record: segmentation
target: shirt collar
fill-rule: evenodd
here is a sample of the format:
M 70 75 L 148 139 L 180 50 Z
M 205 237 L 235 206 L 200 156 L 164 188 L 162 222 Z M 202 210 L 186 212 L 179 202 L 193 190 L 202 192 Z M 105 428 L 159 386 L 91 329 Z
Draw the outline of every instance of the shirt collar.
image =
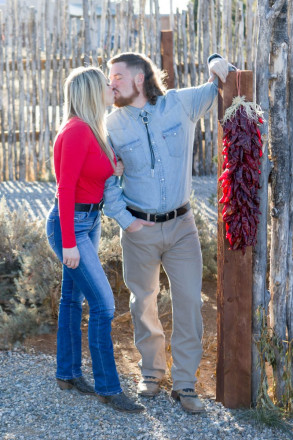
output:
M 126 111 L 133 117 L 137 120 L 139 117 L 142 111 L 144 111 L 150 114 L 152 114 L 155 106 L 150 104 L 148 101 L 143 108 L 139 108 L 131 106 L 130 105 L 125 107 Z

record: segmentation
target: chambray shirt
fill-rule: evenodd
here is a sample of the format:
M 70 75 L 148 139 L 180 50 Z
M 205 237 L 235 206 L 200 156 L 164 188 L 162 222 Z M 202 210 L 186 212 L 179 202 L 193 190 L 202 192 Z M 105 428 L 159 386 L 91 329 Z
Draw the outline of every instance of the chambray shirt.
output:
M 173 210 L 185 204 L 189 199 L 191 191 L 194 130 L 197 120 L 210 110 L 214 103 L 218 92 L 217 79 L 213 82 L 204 84 L 198 87 L 175 90 L 170 90 L 163 96 L 159 96 L 155 105 L 147 103 L 142 110 L 129 105 L 115 110 L 107 117 L 107 126 L 109 135 L 116 154 L 122 159 L 125 169 L 121 179 L 114 176 L 110 177 L 106 182 L 104 193 L 104 211 L 106 215 L 115 219 L 124 230 L 136 219 L 126 210 L 126 206 L 147 213 L 165 213 Z M 146 128 L 142 121 L 140 114 L 143 110 L 147 112 L 149 132 L 155 158 L 154 173 L 151 169 L 151 153 Z

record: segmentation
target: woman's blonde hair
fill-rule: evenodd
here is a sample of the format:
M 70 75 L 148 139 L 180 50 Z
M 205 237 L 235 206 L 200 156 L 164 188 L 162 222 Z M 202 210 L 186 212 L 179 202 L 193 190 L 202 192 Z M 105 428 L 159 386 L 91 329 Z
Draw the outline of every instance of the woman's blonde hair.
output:
M 67 78 L 64 85 L 64 105 L 62 122 L 57 134 L 56 138 L 70 118 L 75 116 L 82 120 L 89 125 L 101 148 L 105 153 L 109 159 L 113 168 L 115 168 L 113 151 L 107 141 L 107 132 L 105 118 L 106 107 L 105 96 L 107 86 L 105 77 L 103 73 L 99 68 L 92 66 L 80 67 L 73 69 Z

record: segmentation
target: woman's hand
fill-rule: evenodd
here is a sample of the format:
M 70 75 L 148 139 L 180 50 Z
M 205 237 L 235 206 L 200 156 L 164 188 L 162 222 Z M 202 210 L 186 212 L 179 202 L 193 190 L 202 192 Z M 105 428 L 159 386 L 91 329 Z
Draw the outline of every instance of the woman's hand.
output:
M 67 267 L 71 269 L 75 269 L 78 267 L 80 259 L 80 255 L 77 246 L 76 246 L 72 248 L 63 248 L 63 264 L 67 266 Z
M 121 159 L 118 159 L 116 167 L 114 173 L 112 174 L 119 177 L 122 176 L 122 175 L 124 171 L 124 165 Z

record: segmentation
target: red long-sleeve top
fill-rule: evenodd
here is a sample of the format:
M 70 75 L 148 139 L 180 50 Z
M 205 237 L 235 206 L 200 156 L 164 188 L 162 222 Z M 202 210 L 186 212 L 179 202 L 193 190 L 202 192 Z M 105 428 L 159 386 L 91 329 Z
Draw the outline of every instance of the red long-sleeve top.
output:
M 59 213 L 61 226 L 62 240 L 62 244 L 64 248 L 71 248 L 77 245 L 74 230 L 74 215 L 75 203 L 83 203 L 87 204 L 100 202 L 102 198 L 106 179 L 108 179 L 113 173 L 113 169 L 110 161 L 101 148 L 93 133 L 88 125 L 77 117 L 70 119 L 58 136 L 54 146 L 54 163 L 57 185 L 56 196 L 59 200 Z

